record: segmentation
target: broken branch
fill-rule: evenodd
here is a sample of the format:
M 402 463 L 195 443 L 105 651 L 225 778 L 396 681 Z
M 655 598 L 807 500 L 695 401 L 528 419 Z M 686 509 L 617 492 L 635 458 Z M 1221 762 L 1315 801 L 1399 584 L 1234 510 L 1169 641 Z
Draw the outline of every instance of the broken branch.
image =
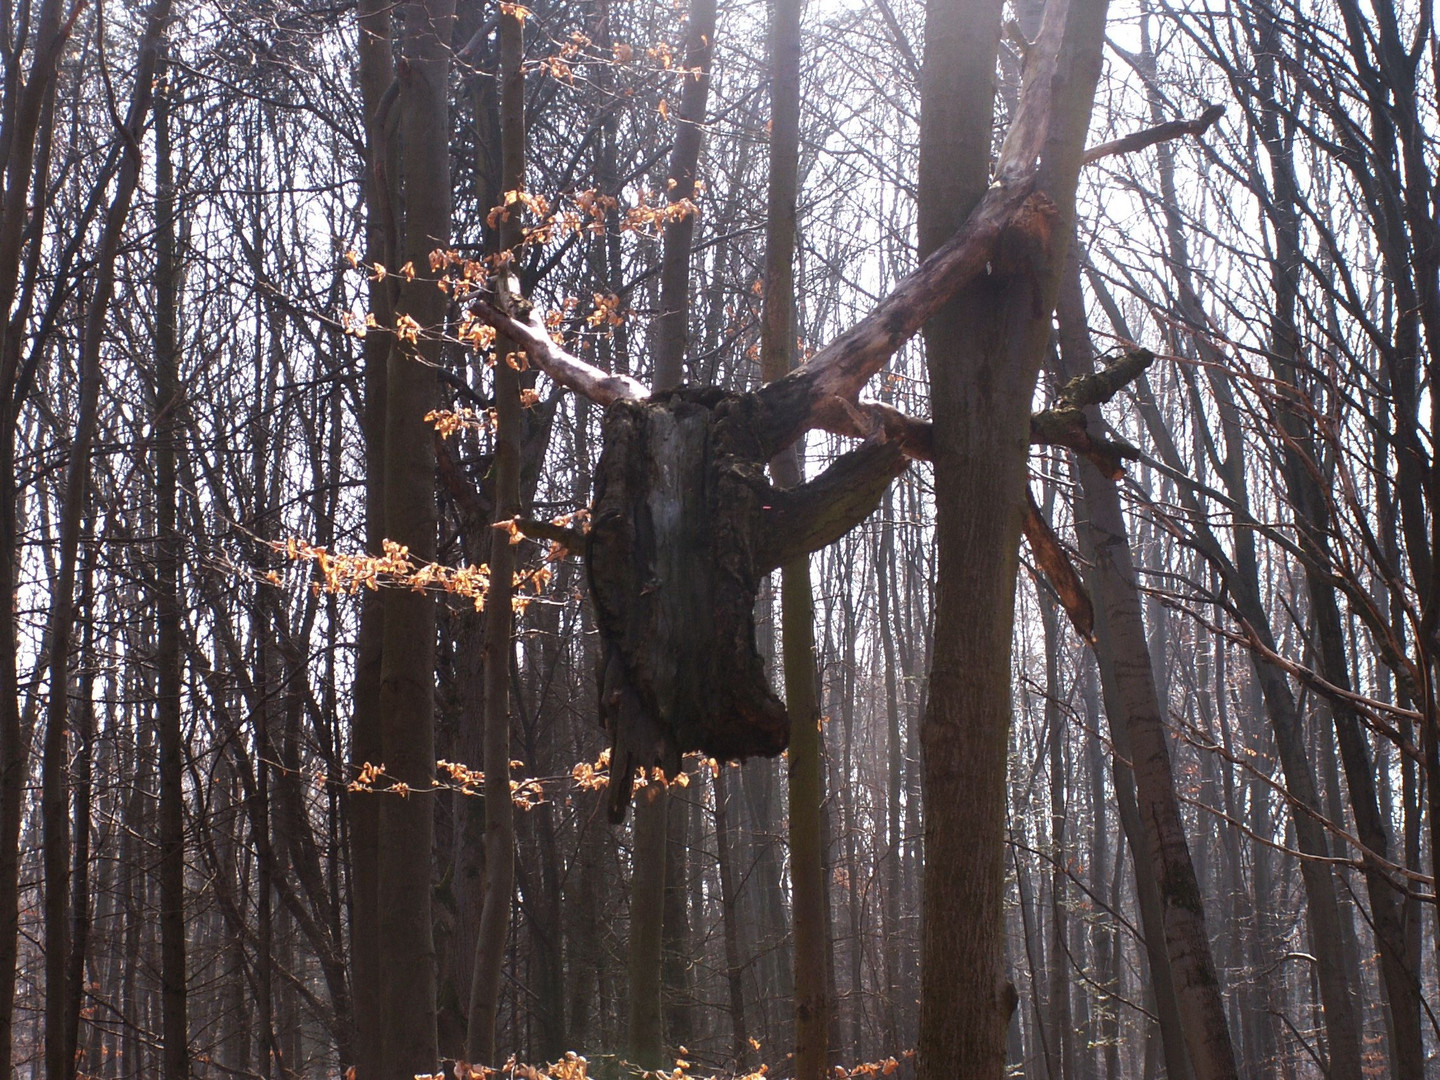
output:
M 527 538 L 534 540 L 545 540 L 558 544 L 571 554 L 583 553 L 587 535 L 584 530 L 547 521 L 517 517 L 513 519 L 514 528 Z
M 1127 353 L 1110 365 L 1098 371 L 1077 376 L 1060 388 L 1055 404 L 1031 416 L 1031 444 L 1065 446 L 1092 461 L 1108 478 L 1117 479 L 1122 473 L 1121 460 L 1137 460 L 1140 452 L 1126 443 L 1096 437 L 1089 433 L 1085 408 L 1105 403 L 1148 368 L 1155 358 L 1149 350 L 1137 349 Z
M 756 393 L 769 416 L 763 435 L 776 451 L 794 442 L 806 429 L 821 426 L 820 417 L 834 408 L 831 398 L 855 402 L 863 386 L 961 287 L 985 272 L 1000 237 L 1023 208 L 1043 214 L 1044 196 L 1033 192 L 1033 176 L 1026 176 L 1009 185 L 997 184 L 991 187 L 956 234 L 895 287 L 868 315 L 797 370 L 760 388 Z

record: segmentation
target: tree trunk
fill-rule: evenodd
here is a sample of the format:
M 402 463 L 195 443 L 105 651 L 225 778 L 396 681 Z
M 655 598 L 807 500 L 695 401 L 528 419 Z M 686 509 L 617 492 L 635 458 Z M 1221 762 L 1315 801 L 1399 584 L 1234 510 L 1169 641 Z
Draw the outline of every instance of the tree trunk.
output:
M 1125 726 L 1139 800 L 1140 816 L 1163 906 L 1165 938 L 1195 1080 L 1229 1080 L 1238 1074 L 1205 926 L 1203 907 L 1183 828 L 1136 583 L 1116 485 L 1091 462 L 1081 457 L 1076 464 L 1084 494 L 1084 512 L 1095 556 L 1088 583 L 1095 602 L 1096 630 L 1106 708 L 1113 726 Z M 1092 360 L 1079 286 L 1078 260 L 1070 260 L 1062 305 L 1060 362 L 1065 379 L 1089 371 Z M 1098 409 L 1090 422 L 1098 424 Z
M 0 333 L 0 1076 L 11 1077 L 16 1042 L 16 990 L 20 957 L 21 835 L 28 781 L 28 738 L 22 718 L 18 672 L 20 600 L 20 490 L 17 474 L 16 443 L 26 388 L 19 381 L 28 312 L 16 302 L 23 271 L 33 277 L 36 260 L 21 265 L 27 239 L 32 253 L 39 248 L 32 238 L 41 236 L 48 199 L 49 148 L 53 134 L 55 76 L 73 24 L 65 22 L 64 0 L 44 0 L 35 19 L 30 69 L 23 77 L 20 56 L 7 64 L 3 89 L 7 112 L 3 126 L 3 200 L 0 204 L 0 311 L 5 322 Z
M 510 790 L 510 686 L 513 624 L 514 548 L 503 531 L 495 530 L 490 542 L 489 581 L 485 599 L 484 661 L 485 885 L 470 994 L 466 1051 L 473 1065 L 498 1066 L 495 1030 L 515 879 L 514 855 L 515 843 L 514 807 Z M 494 439 L 495 523 L 509 523 L 520 511 L 520 446 L 522 422 L 518 365 L 504 342 L 497 342 L 496 361 L 492 367 L 496 423 Z M 501 191 L 524 190 L 525 150 L 523 48 L 523 17 L 515 10 L 502 13 L 500 27 Z M 497 250 L 508 251 L 521 240 L 521 222 L 517 212 L 502 217 Z
M 156 299 L 155 303 L 156 405 L 154 450 L 157 497 L 157 725 L 160 791 L 160 902 L 163 1080 L 188 1080 L 189 1074 L 184 883 L 185 853 L 184 845 L 181 616 L 181 540 L 177 528 L 179 502 L 176 481 L 176 459 L 181 433 L 177 327 L 181 281 L 176 236 L 176 212 L 170 132 L 170 92 L 165 88 L 156 100 Z
M 782 628 L 781 637 L 787 709 L 789 716 L 789 825 L 795 977 L 795 1080 L 820 1080 L 828 1071 L 830 1004 L 827 998 L 827 935 L 821 806 L 820 712 L 815 664 L 814 609 L 808 552 L 786 561 L 781 568 Z M 802 0 L 774 0 L 770 30 L 770 85 L 771 111 L 761 357 L 762 379 L 768 383 L 783 376 L 795 366 L 797 325 L 794 286 L 794 257 L 798 179 Z M 771 473 L 779 487 L 793 488 L 804 480 L 797 447 L 790 447 L 771 461 Z
M 676 111 L 675 135 L 668 175 L 667 198 L 671 205 L 696 198 L 698 165 L 705 126 L 717 11 L 717 0 L 692 0 L 686 25 L 685 70 L 680 106 Z M 654 324 L 653 352 L 655 360 L 653 385 L 656 390 L 670 390 L 685 381 L 684 356 L 688 343 L 690 306 L 690 265 L 696 220 L 694 212 L 683 215 L 665 225 L 660 271 L 660 309 Z
M 733 866 L 734 844 L 730 831 L 729 804 L 726 777 L 727 767 L 721 765 L 714 778 L 715 822 L 717 861 L 721 892 L 721 913 L 724 939 L 725 977 L 732 1038 L 732 1070 L 743 1075 L 751 1058 L 743 990 L 736 880 Z
M 382 982 L 380 1080 L 410 1080 L 417 1073 L 432 1073 L 437 1065 L 435 953 L 432 925 L 433 802 L 429 795 L 435 767 L 433 716 L 436 621 L 433 597 L 403 588 L 383 592 L 384 624 L 379 692 L 381 755 L 390 784 L 406 783 L 416 796 L 387 791 L 380 801 L 378 880 L 379 977 Z M 428 252 L 449 242 L 451 212 L 448 81 L 453 0 L 413 0 L 406 5 L 397 98 L 400 182 L 404 208 L 403 231 L 396 257 L 419 268 L 428 266 Z M 385 537 L 408 548 L 412 559 L 422 565 L 436 558 L 435 461 L 432 434 L 424 418 L 437 404 L 435 371 L 448 298 L 425 279 L 401 283 L 395 311 L 412 319 L 422 330 L 414 343 L 396 339 L 388 360 L 384 482 Z
M 664 1042 L 662 996 L 663 887 L 666 846 L 668 790 L 663 781 L 648 783 L 637 790 L 633 830 L 632 877 L 628 964 L 629 1005 L 626 1055 L 631 1064 L 650 1071 L 664 1066 Z
M 362 790 L 346 792 L 350 873 L 350 982 L 354 993 L 356 1080 L 381 1080 L 382 972 L 379 953 L 379 814 L 383 794 Z M 394 264 L 393 210 L 390 188 L 395 178 L 395 158 L 379 107 L 393 79 L 390 4 L 384 0 L 360 0 L 358 12 L 358 83 L 366 121 L 365 216 L 365 261 L 386 266 Z M 380 555 L 386 534 L 384 474 L 389 355 L 393 342 L 388 334 L 371 333 L 363 341 L 363 404 L 365 549 L 369 555 Z M 379 704 L 384 624 L 382 594 L 366 589 L 361 597 L 352 698 L 351 733 L 351 779 L 369 765 L 384 763 Z M 369 307 L 382 327 L 393 326 L 392 292 L 396 278 L 387 278 L 369 283 Z
M 994 273 L 962 290 L 926 327 L 925 342 L 932 392 L 939 576 L 928 712 L 922 729 L 926 813 L 919 1076 L 998 1078 L 1005 1068 L 1006 1030 L 1016 999 L 1003 968 L 1003 865 L 1010 716 L 1010 661 L 1018 545 L 1024 512 L 1030 405 L 1036 374 L 1050 335 L 1050 318 L 1074 210 L 1074 194 L 1093 93 L 1100 71 L 1106 7 L 1104 0 L 1051 4 L 1032 56 L 1037 66 L 1018 116 L 1039 107 L 1046 119 L 1032 131 L 1018 122 L 1002 154 L 1001 171 L 1028 169 L 1034 153 L 1042 154 L 1038 185 L 1054 204 L 1052 232 L 1010 273 L 997 261 Z M 933 1 L 927 10 L 920 153 L 920 256 L 933 252 L 956 229 L 987 188 L 1000 4 Z
M 45 1057 L 48 1080 L 70 1080 L 75 1070 L 77 1022 L 65 1015 L 73 997 L 67 990 L 70 944 L 69 904 L 70 814 L 68 783 L 70 667 L 74 628 L 74 598 L 82 518 L 88 501 L 91 459 L 98 419 L 103 334 L 115 283 L 115 265 L 141 169 L 140 134 L 149 116 L 161 40 L 170 12 L 169 0 L 154 0 L 141 41 L 132 94 L 122 133 L 125 149 L 100 238 L 93 291 L 87 304 L 79 358 L 79 394 L 74 437 L 70 444 L 60 518 L 59 570 L 53 593 L 49 627 L 49 703 L 43 752 L 41 808 L 45 886 Z

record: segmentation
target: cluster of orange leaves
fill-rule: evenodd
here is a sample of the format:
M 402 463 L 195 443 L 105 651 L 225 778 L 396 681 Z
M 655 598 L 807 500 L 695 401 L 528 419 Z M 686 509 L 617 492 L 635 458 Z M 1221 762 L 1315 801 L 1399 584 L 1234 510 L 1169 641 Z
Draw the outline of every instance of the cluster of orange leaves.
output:
M 489 1080 L 494 1077 L 510 1080 L 588 1080 L 588 1062 L 584 1057 L 569 1051 L 560 1060 L 539 1068 L 517 1062 L 513 1055 L 499 1069 L 471 1064 L 463 1060 L 456 1060 L 449 1078 L 442 1072 L 431 1074 L 416 1074 L 414 1080 L 460 1080 Z
M 437 770 L 450 778 L 449 784 L 437 778 L 432 781 L 432 787 L 442 787 L 467 795 L 477 795 L 482 792 L 485 781 L 484 773 L 459 763 L 442 760 L 436 762 Z M 513 779 L 509 781 L 511 801 L 523 810 L 531 810 L 545 801 L 543 782 L 539 778 Z M 513 759 L 510 763 L 511 770 L 524 768 L 524 762 Z
M 513 1056 L 499 1069 L 473 1065 L 463 1060 L 456 1060 L 449 1077 L 445 1073 L 417 1074 L 413 1080 L 561 1080 L 589 1080 L 588 1061 L 582 1056 L 569 1051 L 562 1059 L 548 1065 L 537 1067 L 517 1063 Z M 858 1065 L 850 1069 L 839 1066 L 834 1067 L 835 1080 L 859 1080 L 892 1075 L 900 1064 L 894 1056 L 879 1061 Z M 635 1075 L 651 1080 L 696 1080 L 691 1063 L 683 1058 L 676 1059 L 674 1068 L 649 1071 L 635 1071 Z M 769 1071 L 768 1066 L 763 1065 L 735 1080 L 765 1080 Z M 907 1060 L 914 1058 L 914 1050 L 908 1050 L 900 1056 Z M 750 1042 L 754 1049 L 759 1050 L 759 1044 L 753 1037 Z M 679 1047 L 681 1055 L 687 1053 L 684 1047 Z
M 480 412 L 467 406 L 454 410 L 432 410 L 423 417 L 424 421 L 433 425 L 434 429 L 444 438 L 449 438 L 464 429 L 493 429 L 496 423 L 495 410 L 490 408 Z
M 633 45 L 626 43 L 611 44 L 608 56 L 596 46 L 589 36 L 577 30 L 571 32 L 567 40 L 561 43 L 556 53 L 537 62 L 541 73 L 574 84 L 574 65 L 587 63 L 612 63 L 626 66 L 635 60 L 638 51 Z M 678 72 L 698 79 L 703 73 L 702 67 L 688 68 L 677 65 L 677 51 L 670 42 L 662 42 L 644 49 L 643 54 L 646 60 L 665 72 Z M 502 9 L 520 6 L 502 4 Z
M 607 748 L 594 763 L 580 762 L 572 768 L 571 777 L 578 789 L 593 790 L 605 787 L 608 783 L 611 751 Z M 637 769 L 632 784 L 636 789 L 649 785 L 687 787 L 691 781 L 690 775 L 683 771 L 670 778 L 660 768 L 648 769 L 642 766 Z M 704 757 L 695 752 L 684 756 L 697 760 L 701 768 L 708 769 L 713 777 L 719 772 L 720 764 L 716 759 Z
M 547 244 L 582 232 L 604 234 L 608 215 L 621 209 L 618 198 L 591 189 L 567 195 L 557 209 L 544 196 L 520 190 L 505 191 L 503 201 L 488 213 L 487 222 L 493 229 L 516 213 L 527 216 L 517 248 Z M 516 248 L 475 260 L 455 249 L 437 248 L 428 254 L 430 276 L 422 277 L 411 260 L 394 272 L 378 262 L 365 264 L 356 250 L 348 250 L 343 257 L 353 269 L 363 269 L 371 281 L 381 281 L 392 275 L 411 283 L 418 279 L 432 282 L 440 290 L 461 300 L 485 288 L 494 272 L 512 262 Z M 625 209 L 619 225 L 621 231 L 658 234 L 667 225 L 699 214 L 698 197 L 703 185 L 696 183 L 694 197 L 669 200 L 659 193 L 641 189 L 636 205 Z M 454 340 L 478 352 L 492 348 L 496 337 L 494 328 L 468 311 L 463 313 Z M 624 321 L 618 296 L 596 293 L 595 308 L 585 319 L 592 328 L 613 328 Z M 373 313 L 340 312 L 340 328 L 346 333 L 359 338 L 381 327 Z M 415 345 L 426 330 L 411 315 L 398 313 L 393 330 L 400 341 Z M 564 315 L 552 310 L 545 319 L 559 345 L 564 343 L 557 332 Z M 564 311 L 573 309 L 577 302 L 572 298 L 565 300 Z
M 485 777 L 483 772 L 464 765 L 442 759 L 436 762 L 437 772 L 442 774 L 430 780 L 431 789 L 447 790 L 470 796 L 477 796 L 483 793 Z M 365 762 L 355 777 L 345 785 L 347 791 L 396 794 L 402 798 L 408 797 L 414 790 L 408 783 L 391 779 L 386 773 L 384 764 Z M 511 800 L 518 808 L 528 811 L 546 802 L 544 779 L 531 777 L 509 780 Z M 517 760 L 510 763 L 513 769 L 524 768 L 524 763 Z M 321 775 L 316 782 L 323 782 L 325 778 Z
M 477 611 L 483 610 L 486 592 L 490 583 L 489 569 L 485 565 L 452 567 L 433 562 L 421 565 L 410 556 L 408 547 L 388 539 L 383 540 L 383 555 L 335 553 L 300 538 L 290 538 L 283 542 L 275 542 L 270 545 L 292 562 L 309 562 L 315 567 L 316 579 L 310 583 L 313 592 L 356 595 L 363 589 L 376 590 L 383 586 L 405 588 L 415 592 L 438 591 L 470 600 Z M 512 605 L 517 613 L 523 611 L 551 580 L 553 572 L 547 564 L 514 573 Z M 513 521 L 498 524 L 495 528 L 507 531 L 511 545 L 524 538 Z M 278 573 L 273 570 L 264 575 L 275 586 L 283 583 Z M 534 595 L 524 595 L 520 590 L 529 585 Z
M 879 1061 L 859 1064 L 848 1070 L 841 1066 L 835 1066 L 833 1072 L 835 1080 L 857 1080 L 862 1077 L 868 1079 L 880 1076 L 890 1076 L 899 1067 L 899 1060 L 892 1056 Z M 907 1050 L 900 1056 L 909 1061 L 914 1057 L 914 1050 Z
M 622 325 L 625 319 L 618 311 L 621 302 L 619 297 L 614 293 L 606 294 L 593 292 L 594 309 L 586 318 L 587 324 L 593 328 L 604 326 L 612 327 Z

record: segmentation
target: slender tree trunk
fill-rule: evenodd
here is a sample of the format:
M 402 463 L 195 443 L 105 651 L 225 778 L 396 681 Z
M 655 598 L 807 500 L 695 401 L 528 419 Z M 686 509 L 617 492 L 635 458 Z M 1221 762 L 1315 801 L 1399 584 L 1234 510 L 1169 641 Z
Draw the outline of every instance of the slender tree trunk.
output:
M 510 664 L 514 615 L 512 601 L 515 555 L 505 533 L 498 530 L 492 535 L 485 606 L 484 666 L 485 884 L 471 986 L 466 1043 L 472 1064 L 498 1066 L 495 1030 L 515 879 L 514 857 L 515 841 L 514 810 L 510 789 Z M 497 361 L 492 367 L 496 421 L 494 448 L 495 523 L 509 523 L 520 511 L 520 446 L 522 422 L 518 371 L 504 342 L 497 342 Z M 523 18 L 514 9 L 501 15 L 500 31 L 501 191 L 524 190 L 525 152 L 523 53 Z M 520 241 L 522 225 L 518 212 L 505 215 L 499 230 L 498 251 L 510 250 Z
M 432 927 L 433 801 L 429 796 L 435 765 L 433 714 L 436 620 L 434 598 L 405 588 L 383 592 L 384 623 L 379 694 L 381 753 L 389 782 L 407 784 L 416 796 L 387 791 L 380 802 L 378 866 L 381 1061 L 380 1080 L 410 1080 L 415 1074 L 433 1072 L 437 1064 L 435 948 Z M 404 33 L 396 103 L 404 225 L 397 256 L 420 270 L 429 266 L 429 251 L 448 245 L 451 216 L 448 79 L 453 0 L 413 0 L 404 6 Z M 432 432 L 423 418 L 437 403 L 435 373 L 448 298 L 431 283 L 419 278 L 400 286 L 395 310 L 422 328 L 414 343 L 397 339 L 389 357 L 384 470 L 385 537 L 408 548 L 412 559 L 423 565 L 436 556 L 435 463 Z
M 895 642 L 896 628 L 892 621 L 892 596 L 895 580 L 895 534 L 892 493 L 887 490 L 882 507 L 883 520 L 876 566 L 878 615 L 883 658 L 886 718 L 886 812 L 885 889 L 883 904 L 884 1006 L 885 1045 L 889 1054 L 901 1046 L 898 996 L 904 991 L 899 977 L 902 937 L 899 929 L 902 909 L 901 887 L 903 864 L 901 806 L 904 751 L 901 741 L 900 713 Z
M 182 545 L 177 528 L 178 498 L 176 463 L 180 431 L 179 345 L 177 335 L 181 275 L 176 240 L 176 210 L 170 132 L 170 92 L 164 89 L 156 100 L 156 297 L 155 338 L 156 368 L 155 467 L 157 498 L 157 722 L 160 792 L 160 908 L 163 1068 L 164 1080 L 189 1080 L 184 883 L 185 855 L 184 851 L 181 614 L 180 570 Z
M 664 1042 L 662 999 L 662 949 L 664 904 L 659 900 L 664 880 L 668 792 L 664 783 L 653 781 L 636 790 L 634 811 L 628 967 L 629 1003 L 627 1035 L 627 1059 L 634 1065 L 649 1071 L 663 1066 Z
M 782 650 L 787 707 L 791 720 L 789 752 L 789 829 L 795 959 L 795 1080 L 820 1080 L 828 1071 L 830 1004 L 827 998 L 827 926 L 821 809 L 820 711 L 815 666 L 814 608 L 808 555 L 782 566 Z M 796 328 L 794 281 L 798 171 L 802 0 L 774 0 L 770 36 L 771 60 L 771 118 L 763 321 L 761 341 L 762 379 L 768 382 L 781 377 L 796 365 Z M 772 475 L 779 486 L 792 487 L 804 481 L 796 448 L 792 448 L 771 462 Z
M 1084 494 L 1084 510 L 1095 555 L 1088 582 L 1096 611 L 1096 632 L 1107 712 L 1115 726 L 1125 725 L 1127 732 L 1145 838 L 1163 903 L 1165 938 L 1195 1080 L 1228 1080 L 1239 1076 L 1205 926 L 1203 906 L 1183 828 L 1136 583 L 1116 485 L 1092 463 L 1081 458 L 1076 465 Z M 1060 360 L 1063 378 L 1090 371 L 1092 360 L 1079 289 L 1078 260 L 1070 260 L 1061 311 Z
M 665 841 L 669 797 L 663 784 L 642 789 L 635 803 L 629 955 L 630 996 L 627 1044 L 631 1062 L 649 1068 L 658 1067 L 663 1057 L 663 905 L 654 902 L 665 890 Z M 694 197 L 707 107 L 716 18 L 716 0 L 692 0 L 687 25 L 685 67 L 691 73 L 684 81 L 669 172 L 668 199 L 672 205 Z M 677 387 L 684 379 L 684 356 L 687 345 L 690 304 L 690 268 L 695 220 L 691 213 L 665 225 L 660 274 L 660 313 L 654 322 L 654 389 L 657 394 Z
M 691 1045 L 694 1041 L 693 1016 L 694 994 L 687 897 L 688 882 L 691 874 L 688 826 L 690 799 L 675 792 L 667 800 L 665 876 L 661 902 L 664 908 L 662 919 L 662 990 L 663 1022 L 668 1042 L 675 1047 Z M 687 795 L 695 795 L 694 774 L 685 790 Z
M 350 983 L 354 992 L 356 1080 L 378 1080 L 381 1076 L 381 1019 L 383 978 L 380 966 L 379 895 L 379 814 L 383 794 L 362 790 L 346 793 L 350 874 Z M 393 80 L 390 5 L 386 0 L 360 0 L 357 16 L 360 96 L 366 119 L 365 240 L 367 264 L 394 264 L 393 204 L 390 191 L 396 180 L 395 159 L 380 106 Z M 384 473 L 389 355 L 394 341 L 388 334 L 371 333 L 363 340 L 363 432 L 365 464 L 365 544 L 367 553 L 379 556 L 386 533 Z M 370 764 L 378 766 L 384 762 L 379 709 L 384 617 L 381 593 L 366 589 L 361 598 L 352 698 L 351 741 L 352 778 Z M 382 327 L 394 326 L 392 302 L 395 277 L 369 283 L 369 307 Z
M 744 1073 L 751 1057 L 746 1024 L 746 1011 L 743 990 L 736 880 L 733 865 L 733 841 L 730 834 L 728 795 L 726 777 L 728 766 L 722 763 L 714 778 L 715 820 L 718 871 L 720 880 L 726 980 L 732 1039 L 732 1066 L 737 1073 Z
M 20 56 L 16 56 L 5 69 L 4 99 L 9 109 L 0 130 L 4 185 L 0 213 L 0 314 L 6 320 L 0 338 L 0 1076 L 10 1077 L 16 1042 L 16 989 L 20 957 L 21 833 L 28 776 L 28 737 L 22 717 L 18 670 L 20 647 L 17 622 L 20 616 L 20 492 L 16 468 L 16 442 L 26 390 L 19 379 L 28 312 L 16 303 L 22 272 L 33 275 L 39 244 L 31 243 L 29 259 L 23 257 L 27 236 L 40 236 L 49 199 L 45 197 L 54 114 L 54 85 L 58 64 L 69 36 L 63 0 L 46 0 L 39 9 L 32 40 L 37 44 L 22 83 Z M 64 825 L 64 806 L 56 807 L 54 793 L 41 814 Z M 64 1057 L 63 1039 L 56 1032 L 54 1058 Z M 46 1072 L 54 1068 L 47 1027 Z M 54 864 L 57 852 L 47 852 L 47 873 Z M 64 871 L 53 886 L 63 888 Z M 63 985 L 64 973 L 50 976 Z M 61 1022 L 58 1012 L 46 1021 Z
M 698 166 L 706 118 L 716 22 L 717 0 L 692 0 L 687 21 L 684 67 L 688 73 L 684 80 L 679 107 L 675 114 L 676 129 L 669 169 L 667 197 L 671 205 L 696 198 Z M 665 225 L 660 273 L 660 309 L 654 324 L 655 390 L 670 389 L 685 381 L 684 357 L 688 341 L 690 306 L 690 265 L 696 216 L 690 213 Z
M 66 987 L 70 958 L 69 880 L 71 849 L 68 766 L 69 738 L 70 666 L 74 628 L 74 595 L 83 515 L 88 498 L 91 456 L 97 429 L 103 333 L 115 280 L 115 262 L 142 166 L 139 139 L 149 113 L 161 39 L 170 11 L 169 0 L 154 0 L 141 41 L 133 93 L 121 133 L 126 146 L 101 234 L 93 289 L 87 309 L 79 359 L 79 393 L 75 434 L 70 446 L 60 518 L 59 571 L 53 595 L 49 628 L 49 702 L 42 765 L 43 862 L 45 875 L 46 1073 L 50 1080 L 70 1080 L 75 1070 L 77 1021 L 66 1014 L 74 999 Z
M 1301 266 L 1299 192 L 1290 143 L 1282 133 L 1283 116 L 1277 99 L 1275 63 L 1279 29 L 1269 3 L 1257 4 L 1258 95 L 1261 105 L 1259 125 L 1271 168 L 1273 194 L 1263 200 L 1275 232 L 1275 252 L 1271 262 L 1272 305 L 1269 354 L 1279 385 L 1284 388 L 1279 411 L 1286 437 L 1283 441 L 1284 476 L 1304 554 L 1306 584 L 1315 625 L 1320 674 L 1346 695 L 1351 683 L 1340 614 L 1330 574 L 1335 573 L 1329 538 L 1332 506 L 1319 481 L 1321 465 L 1314 438 L 1312 412 L 1302 377 L 1300 336 L 1296 321 Z M 1424 1066 L 1420 1023 L 1420 973 L 1407 964 L 1400 896 L 1375 859 L 1388 860 L 1391 845 L 1388 829 L 1380 813 L 1370 746 L 1352 702 L 1338 695 L 1328 702 L 1346 774 L 1357 833 L 1368 851 L 1363 860 L 1382 978 L 1396 1033 L 1396 1076 L 1420 1077 Z M 1360 1076 L 1359 1019 L 1347 978 L 1344 1012 L 1355 1032 L 1355 1045 L 1330 1030 L 1331 1075 L 1337 1078 Z M 1315 946 L 1322 958 L 1320 976 L 1335 967 L 1346 972 L 1338 906 L 1334 939 L 1326 936 L 1326 923 L 1316 925 Z M 1327 1025 L 1331 1019 L 1331 995 L 1326 997 Z
M 1068 877 L 1067 826 L 1068 777 L 1065 751 L 1066 733 L 1061 706 L 1061 689 L 1059 683 L 1060 640 L 1059 613 L 1053 600 L 1047 597 L 1041 602 L 1046 648 L 1047 691 L 1045 705 L 1050 791 L 1051 831 L 1051 944 L 1049 960 L 1049 997 L 1050 1025 L 1055 1045 L 1051 1047 L 1052 1077 L 1056 1080 L 1075 1080 L 1074 1045 L 1070 999 L 1067 881 Z

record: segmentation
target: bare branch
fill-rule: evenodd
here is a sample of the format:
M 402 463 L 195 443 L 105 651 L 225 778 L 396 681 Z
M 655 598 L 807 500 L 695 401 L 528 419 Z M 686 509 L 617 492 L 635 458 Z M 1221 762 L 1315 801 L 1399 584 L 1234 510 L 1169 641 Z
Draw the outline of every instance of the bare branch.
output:
M 483 299 L 475 299 L 470 302 L 471 312 L 514 342 L 524 353 L 529 364 L 542 371 L 556 382 L 603 406 L 618 400 L 643 400 L 649 397 L 649 390 L 641 383 L 627 376 L 609 373 L 576 357 L 555 343 L 538 315 L 532 310 L 524 322 L 513 317 Z
M 1208 130 L 1224 112 L 1224 105 L 1215 104 L 1207 107 L 1197 119 L 1170 121 L 1096 146 L 1086 151 L 1082 164 L 1088 165 L 1109 156 L 1136 152 L 1158 143 L 1188 136 L 1199 136 Z

